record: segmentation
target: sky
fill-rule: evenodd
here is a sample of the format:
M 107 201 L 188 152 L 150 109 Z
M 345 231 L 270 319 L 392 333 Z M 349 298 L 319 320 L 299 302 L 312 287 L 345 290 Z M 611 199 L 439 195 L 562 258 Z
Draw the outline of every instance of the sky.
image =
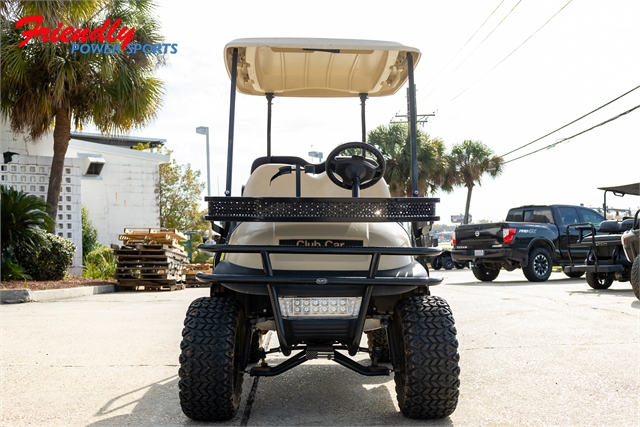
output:
M 211 194 L 222 195 L 225 188 L 230 82 L 223 63 L 223 48 L 231 39 L 255 37 L 308 37 L 366 39 L 394 41 L 420 49 L 422 57 L 415 71 L 419 115 L 435 113 L 421 129 L 432 136 L 443 139 L 448 149 L 467 139 L 481 141 L 501 156 L 569 123 L 640 85 L 640 1 L 634 0 L 523 0 L 331 1 L 164 1 L 160 1 L 156 11 L 166 43 L 177 43 L 177 54 L 168 55 L 168 62 L 157 74 L 165 83 L 164 105 L 153 123 L 134 134 L 166 139 L 176 161 L 202 171 L 202 181 L 206 181 L 205 137 L 194 132 L 197 126 L 210 127 Z M 547 149 L 506 164 L 505 172 L 494 180 L 486 175 L 473 191 L 470 210 L 474 220 L 503 220 L 511 207 L 529 204 L 582 204 L 593 207 L 602 206 L 603 192 L 598 187 L 640 182 L 640 108 L 613 121 Z M 360 99 L 325 99 L 275 98 L 273 107 L 272 142 L 273 155 L 296 155 L 309 160 L 308 151 L 329 152 L 340 143 L 360 140 Z M 232 195 L 238 196 L 254 159 L 266 154 L 266 99 L 237 94 Z M 640 88 L 587 117 L 504 158 L 508 161 L 572 136 L 640 105 Z M 396 114 L 406 114 L 406 91 L 404 87 L 394 96 L 369 99 L 367 106 L 367 130 L 390 123 Z M 440 191 L 437 212 L 443 223 L 450 223 L 450 216 L 464 213 L 467 190 L 463 187 L 448 194 Z M 630 195 L 620 198 L 607 194 L 609 207 L 638 209 L 640 197 Z

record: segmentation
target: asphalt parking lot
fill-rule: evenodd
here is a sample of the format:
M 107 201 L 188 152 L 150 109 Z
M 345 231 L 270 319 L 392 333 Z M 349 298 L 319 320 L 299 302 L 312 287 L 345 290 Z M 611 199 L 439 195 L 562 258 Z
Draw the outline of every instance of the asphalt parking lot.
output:
M 503 272 L 495 282 L 479 283 L 468 270 L 436 271 L 447 279 L 444 284 L 433 288 L 432 293 L 447 298 L 456 319 L 461 358 L 461 392 L 457 410 L 448 418 L 428 422 L 406 419 L 397 411 L 393 377 L 363 377 L 327 360 L 313 360 L 277 377 L 245 378 L 243 400 L 238 416 L 227 423 L 193 423 L 180 411 L 177 382 L 179 346 L 184 313 L 192 300 L 209 292 L 201 287 L 172 292 L 135 292 L 104 294 L 58 301 L 0 306 L 1 340 L 0 424 L 4 426 L 86 426 L 305 425 L 552 426 L 598 425 L 640 426 L 640 302 L 634 297 L 629 283 L 614 283 L 610 290 L 591 290 L 584 279 L 568 279 L 561 273 L 553 273 L 549 281 L 537 284 L 527 282 L 520 271 Z M 249 409 L 246 404 L 253 385 L 255 398 Z

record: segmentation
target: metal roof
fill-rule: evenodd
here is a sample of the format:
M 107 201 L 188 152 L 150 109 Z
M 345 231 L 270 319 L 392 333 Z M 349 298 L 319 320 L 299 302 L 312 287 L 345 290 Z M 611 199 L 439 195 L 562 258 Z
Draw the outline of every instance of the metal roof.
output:
M 407 53 L 411 53 L 415 68 L 421 56 L 419 49 L 392 42 L 368 40 L 293 38 L 249 38 L 233 40 L 225 46 L 224 56 L 227 72 L 231 76 L 233 49 L 238 49 L 238 74 L 236 86 L 239 92 L 252 95 L 264 95 L 272 92 L 275 96 L 298 97 L 355 97 L 364 93 L 370 96 L 382 96 L 394 94 L 403 86 L 408 77 Z
M 166 143 L 166 139 L 130 136 L 124 135 L 109 135 L 92 133 L 78 132 L 71 132 L 71 138 L 77 140 L 113 146 L 128 147 L 130 148 L 140 143 L 149 143 L 151 148 L 153 148 L 164 145 Z

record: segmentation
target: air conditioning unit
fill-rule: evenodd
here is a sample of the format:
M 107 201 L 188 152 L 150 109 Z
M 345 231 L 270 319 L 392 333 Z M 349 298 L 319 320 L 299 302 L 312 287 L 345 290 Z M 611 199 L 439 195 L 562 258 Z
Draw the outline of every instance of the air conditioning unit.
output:
M 100 176 L 102 170 L 105 164 L 105 159 L 101 156 L 88 156 L 82 158 L 82 166 L 81 171 L 83 176 L 91 177 L 95 177 Z

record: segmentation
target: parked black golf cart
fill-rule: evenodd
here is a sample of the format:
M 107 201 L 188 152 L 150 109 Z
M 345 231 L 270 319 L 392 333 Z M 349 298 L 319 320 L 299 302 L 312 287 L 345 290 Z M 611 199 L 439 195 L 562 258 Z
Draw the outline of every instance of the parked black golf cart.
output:
M 225 46 L 224 56 L 231 83 L 228 159 L 225 197 L 208 197 L 208 219 L 221 235 L 221 245 L 201 245 L 199 249 L 216 254 L 213 274 L 197 274 L 198 279 L 211 284 L 211 296 L 193 301 L 187 312 L 181 347 L 179 378 L 180 400 L 184 414 L 195 420 L 224 420 L 233 417 L 238 408 L 244 374 L 273 377 L 315 358 L 326 358 L 365 376 L 394 375 L 400 412 L 411 418 L 439 418 L 451 414 L 456 408 L 459 391 L 458 345 L 452 312 L 444 299 L 430 295 L 430 287 L 443 279 L 428 276 L 427 260 L 440 254 L 440 249 L 420 246 L 429 223 L 438 220 L 435 210 L 438 199 L 417 197 L 416 107 L 413 71 L 420 58 L 419 50 L 391 42 L 321 39 L 239 39 Z M 361 102 L 362 141 L 339 144 L 321 164 L 311 164 L 301 158 L 271 155 L 271 102 L 274 97 L 351 97 Z M 365 103 L 368 98 L 395 94 L 409 80 L 413 198 L 392 198 L 384 180 L 385 160 L 379 151 L 365 142 Z M 265 156 L 255 160 L 241 198 L 231 196 L 236 92 L 266 97 L 268 118 Z M 265 351 L 260 340 L 269 331 L 274 331 L 280 346 Z M 289 358 L 276 365 L 269 364 L 269 355 L 279 352 Z M 350 358 L 360 352 L 369 353 L 370 363 L 362 364 Z M 369 334 L 369 347 L 360 346 L 363 332 Z M 412 223 L 409 231 L 402 228 L 402 222 Z
M 623 245 L 623 235 L 627 235 L 629 242 L 627 246 L 629 255 L 635 253 L 637 258 L 637 250 L 633 251 L 632 236 L 638 236 L 638 211 L 633 218 L 627 218 L 621 221 L 615 220 L 605 220 L 597 227 L 592 224 L 571 224 L 566 227 L 567 240 L 572 229 L 578 231 L 577 243 L 568 244 L 568 253 L 571 265 L 564 267 L 564 273 L 569 274 L 585 272 L 587 283 L 594 289 L 606 289 L 610 287 L 614 280 L 623 282 L 630 281 L 634 258 L 628 258 Z M 606 216 L 606 193 L 611 192 L 622 197 L 627 194 L 640 195 L 640 183 L 621 186 L 598 188 L 605 191 L 605 198 L 604 207 Z M 587 252 L 585 259 L 576 260 L 572 254 L 572 249 L 586 248 Z

